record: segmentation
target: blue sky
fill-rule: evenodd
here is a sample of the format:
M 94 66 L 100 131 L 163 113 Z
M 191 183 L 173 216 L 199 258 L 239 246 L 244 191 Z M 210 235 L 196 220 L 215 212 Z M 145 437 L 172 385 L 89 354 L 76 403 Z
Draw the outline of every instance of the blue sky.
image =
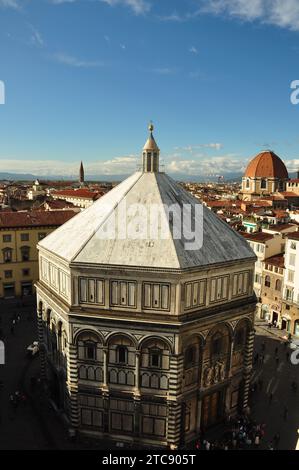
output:
M 224 174 L 229 171 L 243 170 L 249 158 L 265 148 L 273 148 L 286 162 L 291 171 L 299 166 L 299 106 L 292 105 L 290 99 L 290 83 L 299 78 L 299 0 L 118 0 L 0 0 L 0 79 L 5 83 L 6 104 L 0 106 L 0 171 L 31 172 L 35 174 L 54 174 L 73 175 L 77 173 L 79 162 L 83 160 L 88 174 L 121 174 L 134 171 L 147 134 L 146 127 L 150 118 L 154 121 L 156 139 L 161 149 L 161 157 L 169 173 L 195 175 Z

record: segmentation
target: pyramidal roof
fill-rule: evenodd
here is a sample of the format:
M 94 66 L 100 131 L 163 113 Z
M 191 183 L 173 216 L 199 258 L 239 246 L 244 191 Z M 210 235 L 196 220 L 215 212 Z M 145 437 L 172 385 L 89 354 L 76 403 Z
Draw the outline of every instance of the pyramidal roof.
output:
M 108 265 L 172 269 L 187 269 L 246 259 L 255 259 L 255 255 L 246 240 L 173 180 L 167 175 L 158 171 L 136 172 L 82 212 L 77 215 L 39 242 L 39 247 L 45 249 L 69 262 L 93 265 Z M 202 246 L 191 250 L 186 248 L 186 239 L 175 237 L 173 229 L 175 217 L 167 213 L 167 209 L 174 205 L 181 208 L 185 205 L 191 207 L 191 226 L 202 233 Z M 159 219 L 158 227 L 167 227 L 162 236 L 153 237 L 152 229 Z M 120 236 L 123 226 L 136 228 L 134 239 L 126 233 Z M 107 236 L 107 228 L 115 227 L 117 236 Z M 197 220 L 195 205 L 201 212 L 200 225 L 196 225 Z M 150 218 L 151 209 L 159 210 L 159 217 Z M 146 209 L 145 215 L 138 212 L 137 205 Z M 183 219 L 183 224 L 190 224 Z

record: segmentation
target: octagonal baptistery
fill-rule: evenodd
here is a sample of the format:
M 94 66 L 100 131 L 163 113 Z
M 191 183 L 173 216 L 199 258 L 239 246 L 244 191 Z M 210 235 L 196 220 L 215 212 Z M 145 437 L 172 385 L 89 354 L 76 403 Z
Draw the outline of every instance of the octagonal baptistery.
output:
M 253 291 L 254 255 L 246 240 L 159 169 L 159 149 L 153 136 L 151 125 L 149 137 L 144 147 L 142 168 L 89 207 L 38 243 L 40 278 L 37 284 L 38 319 L 42 374 L 49 383 L 52 398 L 65 413 L 71 426 L 81 433 L 147 445 L 176 448 L 195 439 L 199 432 L 246 408 L 247 404 L 254 334 L 254 317 L 256 300 Z M 189 241 L 191 228 L 196 233 L 197 245 Z M 178 228 L 180 219 L 185 230 L 182 237 Z

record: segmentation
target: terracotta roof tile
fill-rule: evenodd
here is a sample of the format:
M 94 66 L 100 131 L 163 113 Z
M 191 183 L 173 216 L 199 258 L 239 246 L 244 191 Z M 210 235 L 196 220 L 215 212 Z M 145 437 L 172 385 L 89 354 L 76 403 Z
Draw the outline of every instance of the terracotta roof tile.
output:
M 281 159 L 274 152 L 270 151 L 266 151 L 258 154 L 249 164 L 247 168 L 245 173 L 245 177 L 253 177 L 251 178 L 259 177 L 264 178 L 271 177 L 283 179 L 288 179 L 288 173 L 285 165 Z
M 299 240 L 299 232 L 292 232 L 294 233 L 286 234 L 286 237 L 289 239 L 295 240 Z
M 77 214 L 71 210 L 66 210 L 64 211 L 36 211 L 14 212 L 6 212 L 4 213 L 0 212 L 0 229 L 9 228 L 31 227 L 44 226 L 60 226 Z
M 57 196 L 74 197 L 92 199 L 96 199 L 98 195 L 98 193 L 96 192 L 92 192 L 86 189 L 80 189 L 76 190 L 65 190 L 57 191 L 53 192 L 53 196 Z
M 239 232 L 243 237 L 251 241 L 259 242 L 263 243 L 269 240 L 274 238 L 275 237 L 271 234 L 266 233 L 262 232 L 249 233 L 245 232 Z
M 266 261 L 263 261 L 267 264 L 273 265 L 278 267 L 285 268 L 284 259 L 284 253 L 280 253 L 282 254 L 275 255 L 264 260 Z

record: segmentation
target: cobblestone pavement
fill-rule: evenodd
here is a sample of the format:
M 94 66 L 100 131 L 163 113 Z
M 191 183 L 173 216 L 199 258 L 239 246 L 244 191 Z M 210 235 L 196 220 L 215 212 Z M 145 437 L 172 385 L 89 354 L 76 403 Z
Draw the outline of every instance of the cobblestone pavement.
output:
M 26 355 L 26 347 L 33 341 L 37 339 L 37 330 L 35 316 L 35 308 L 33 304 L 21 306 L 13 302 L 0 302 L 1 329 L 4 334 L 6 353 L 6 366 L 0 366 L 0 382 L 4 383 L 0 390 L 0 449 L 12 450 L 17 449 L 113 449 L 116 445 L 106 440 L 81 440 L 76 443 L 71 442 L 68 438 L 67 428 L 60 416 L 50 406 L 43 393 L 37 389 L 34 393 L 30 388 L 30 377 L 39 375 L 39 358 L 29 359 Z M 281 437 L 279 449 L 295 449 L 298 437 L 299 421 L 299 366 L 294 366 L 287 359 L 288 348 L 284 345 L 283 333 L 269 329 L 263 325 L 256 325 L 255 353 L 261 351 L 263 341 L 265 345 L 265 351 L 264 364 L 257 364 L 253 369 L 252 382 L 262 380 L 262 389 L 251 393 L 251 408 L 252 416 L 257 422 L 266 424 L 266 435 L 261 445 L 261 449 L 265 448 L 278 431 Z M 9 396 L 17 390 L 24 391 L 28 397 L 25 403 L 20 404 L 15 410 L 9 403 Z M 17 324 L 13 334 L 10 330 L 12 318 L 19 313 L 21 318 Z M 290 386 L 293 381 L 298 382 L 298 391 L 294 392 Z M 274 356 L 277 347 L 279 360 L 278 365 Z M 285 416 L 285 407 L 287 407 L 287 416 Z
M 252 383 L 262 381 L 262 389 L 251 393 L 251 408 L 252 416 L 256 421 L 266 424 L 266 433 L 264 441 L 262 443 L 261 448 L 267 448 L 267 444 L 271 441 L 276 433 L 280 433 L 281 438 L 279 445 L 279 449 L 288 450 L 295 450 L 298 441 L 299 421 L 299 365 L 293 365 L 287 357 L 291 352 L 286 342 L 286 334 L 278 330 L 268 329 L 266 326 L 256 326 L 255 349 L 255 354 L 261 352 L 263 343 L 265 344 L 264 359 L 264 364 L 255 364 L 252 377 Z M 298 386 L 297 393 L 292 389 L 291 382 L 296 382 Z M 278 358 L 276 360 L 276 349 Z

